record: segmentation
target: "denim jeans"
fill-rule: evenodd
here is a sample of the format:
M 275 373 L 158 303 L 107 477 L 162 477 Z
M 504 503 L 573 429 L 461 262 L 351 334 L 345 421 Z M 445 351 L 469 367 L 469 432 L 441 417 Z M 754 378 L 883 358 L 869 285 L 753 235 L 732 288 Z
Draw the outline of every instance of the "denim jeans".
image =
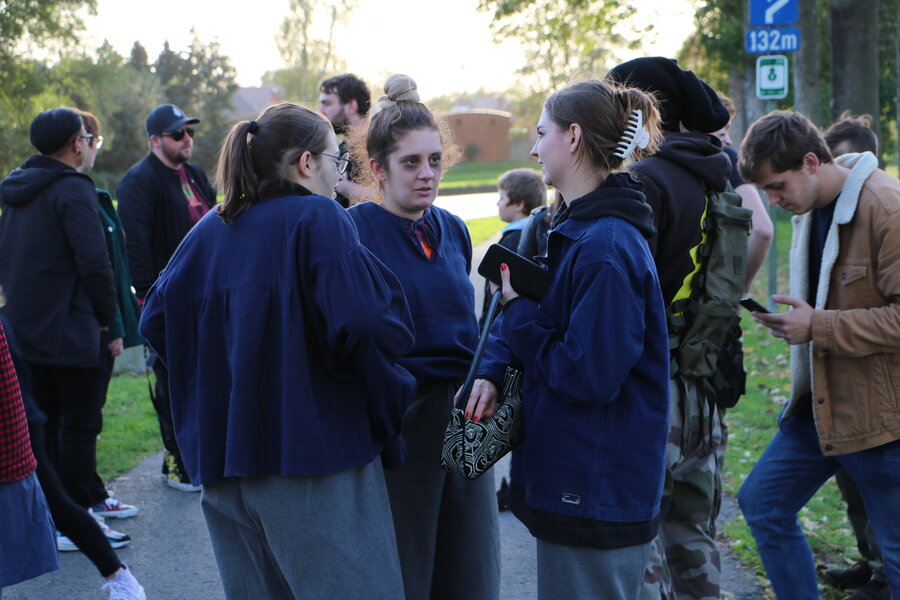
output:
M 796 415 L 781 422 L 777 433 L 739 491 L 738 500 L 746 520 L 755 538 L 759 553 L 777 597 L 781 599 L 804 600 L 819 598 L 813 556 L 797 517 L 798 512 L 824 483 L 842 467 L 848 471 L 858 485 L 883 556 L 888 583 L 894 598 L 900 598 L 900 520 L 896 517 L 900 504 L 900 440 L 856 453 L 826 457 L 821 453 L 811 410 L 808 406 Z

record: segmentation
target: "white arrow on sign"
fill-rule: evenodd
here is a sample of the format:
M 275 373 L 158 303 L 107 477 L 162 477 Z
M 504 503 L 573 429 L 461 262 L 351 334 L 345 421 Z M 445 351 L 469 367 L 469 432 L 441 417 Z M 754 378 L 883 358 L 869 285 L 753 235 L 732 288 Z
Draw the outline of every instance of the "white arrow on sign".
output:
M 788 4 L 790 0 L 775 0 L 774 3 L 765 10 L 765 24 L 772 24 L 774 21 L 774 15 L 782 8 L 787 4 Z

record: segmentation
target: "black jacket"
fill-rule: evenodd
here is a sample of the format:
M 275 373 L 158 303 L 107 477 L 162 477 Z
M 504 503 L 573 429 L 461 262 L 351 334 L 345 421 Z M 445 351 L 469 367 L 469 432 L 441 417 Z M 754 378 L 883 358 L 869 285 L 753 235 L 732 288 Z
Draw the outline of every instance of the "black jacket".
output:
M 36 154 L 0 183 L 3 212 L 0 218 L 0 282 L 6 296 L 5 314 L 15 331 L 23 357 L 28 362 L 61 366 L 89 367 L 98 365 L 100 345 L 100 326 L 107 327 L 114 321 L 116 306 L 112 270 L 98 211 L 94 183 L 89 177 L 52 158 Z
M 118 210 L 126 237 L 126 245 L 132 280 L 138 298 L 143 299 L 181 241 L 193 225 L 177 173 L 151 153 L 130 168 L 123 178 L 117 190 Z M 216 194 L 201 168 L 188 162 L 185 166 L 188 177 L 204 202 L 211 208 L 215 203 Z
M 706 206 L 706 187 L 723 192 L 731 169 L 730 159 L 722 152 L 721 140 L 711 135 L 697 132 L 667 133 L 658 153 L 633 164 L 629 169 L 642 183 L 646 199 L 653 211 L 653 220 L 658 235 L 648 240 L 656 264 L 665 303 L 669 305 L 681 287 L 684 279 L 695 267 L 689 251 L 701 241 L 701 218 Z

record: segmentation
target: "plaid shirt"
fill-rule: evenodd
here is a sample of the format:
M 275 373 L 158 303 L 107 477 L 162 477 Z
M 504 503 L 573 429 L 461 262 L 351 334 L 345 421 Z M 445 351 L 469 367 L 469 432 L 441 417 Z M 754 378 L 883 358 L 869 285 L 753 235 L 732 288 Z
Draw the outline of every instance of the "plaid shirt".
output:
M 0 482 L 14 482 L 24 479 L 36 469 L 36 461 L 31 450 L 28 430 L 21 393 L 3 328 L 0 325 Z

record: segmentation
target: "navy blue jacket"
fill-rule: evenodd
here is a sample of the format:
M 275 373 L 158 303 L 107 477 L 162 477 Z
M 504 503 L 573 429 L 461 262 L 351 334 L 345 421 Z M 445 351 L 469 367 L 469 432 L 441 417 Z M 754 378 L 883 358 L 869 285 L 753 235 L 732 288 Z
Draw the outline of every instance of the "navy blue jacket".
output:
M 357 225 L 361 242 L 399 277 L 411 311 L 416 333 L 414 346 L 401 362 L 416 378 L 422 388 L 422 382 L 464 378 L 468 372 L 478 335 L 478 328 L 474 308 L 474 288 L 469 279 L 472 255 L 471 241 L 466 227 L 459 217 L 435 206 L 429 208 L 426 217 L 434 227 L 433 256 L 429 260 L 408 230 L 413 221 L 394 215 L 371 201 L 351 207 L 348 212 Z
M 513 452 L 513 510 L 536 537 L 564 545 L 614 548 L 649 542 L 657 532 L 663 480 L 668 411 L 668 346 L 664 305 L 656 271 L 646 238 L 654 234 L 651 214 L 636 183 L 624 175 L 611 175 L 599 189 L 573 201 L 557 218 L 549 237 L 547 264 L 554 277 L 549 292 L 539 304 L 521 298 L 508 303 L 495 329 L 501 338 L 492 340 L 482 372 L 498 381 L 506 356 L 502 346 L 506 345 L 524 365 L 525 441 Z
M 262 475 L 307 475 L 331 473 L 366 465 L 399 436 L 402 416 L 415 391 L 415 381 L 396 361 L 412 347 L 413 333 L 408 309 L 397 278 L 359 243 L 356 229 L 344 210 L 332 199 L 314 195 L 298 185 L 252 206 L 229 226 L 212 210 L 190 231 L 147 296 L 139 329 L 169 369 L 169 390 L 177 439 L 190 480 L 199 485 L 229 478 Z
M 99 214 L 95 187 L 90 177 L 55 159 L 35 154 L 0 183 L 2 214 L 0 218 L 0 283 L 6 296 L 5 313 L 15 331 L 23 358 L 28 362 L 67 367 L 97 367 L 100 349 L 101 327 L 112 326 L 116 313 L 116 300 L 112 270 Z

